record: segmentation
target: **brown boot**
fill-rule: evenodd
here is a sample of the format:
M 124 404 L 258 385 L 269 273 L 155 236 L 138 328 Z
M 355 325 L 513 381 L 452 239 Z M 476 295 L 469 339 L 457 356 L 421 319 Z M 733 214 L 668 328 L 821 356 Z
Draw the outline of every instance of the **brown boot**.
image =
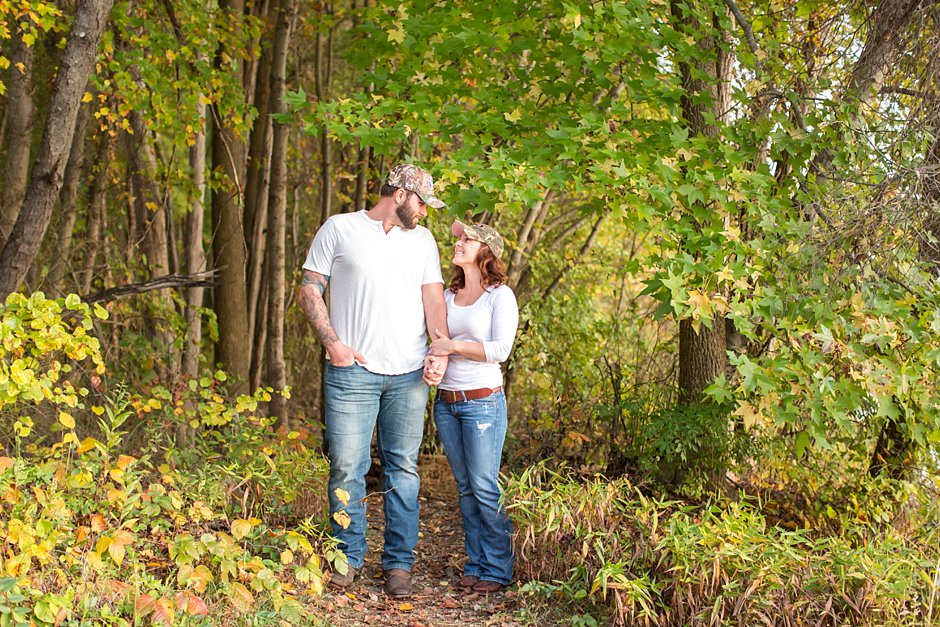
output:
M 357 575 L 356 569 L 348 566 L 346 574 L 341 574 L 336 571 L 332 572 L 329 584 L 334 587 L 343 588 L 347 588 L 352 585 Z
M 505 589 L 504 585 L 494 581 L 486 580 L 481 580 L 472 587 L 473 592 L 485 594 L 494 594 L 500 592 Z
M 458 582 L 458 586 L 465 588 L 471 588 L 479 582 L 479 577 L 472 575 L 464 575 Z
M 388 596 L 394 598 L 403 598 L 412 595 L 412 589 L 411 572 L 401 569 L 390 569 L 385 572 L 386 578 L 384 589 Z

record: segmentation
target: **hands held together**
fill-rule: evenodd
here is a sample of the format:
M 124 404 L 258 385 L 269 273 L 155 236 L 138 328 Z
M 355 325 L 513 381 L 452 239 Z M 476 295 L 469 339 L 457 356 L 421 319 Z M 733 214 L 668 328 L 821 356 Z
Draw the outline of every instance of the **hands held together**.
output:
M 434 335 L 438 336 L 431 344 L 427 355 L 425 359 L 425 363 L 423 379 L 429 386 L 435 386 L 439 384 L 443 378 L 449 360 L 448 355 L 453 352 L 453 342 L 448 337 L 441 333 L 438 329 L 434 329 Z

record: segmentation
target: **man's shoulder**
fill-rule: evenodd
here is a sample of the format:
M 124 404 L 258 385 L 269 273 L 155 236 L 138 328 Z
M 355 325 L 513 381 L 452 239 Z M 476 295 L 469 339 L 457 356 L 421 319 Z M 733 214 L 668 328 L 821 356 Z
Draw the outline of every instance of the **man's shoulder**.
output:
M 436 246 L 436 242 L 434 237 L 430 230 L 426 227 L 418 224 L 413 230 L 407 232 L 409 236 L 416 240 L 424 242 L 428 242 Z
M 333 227 L 346 226 L 351 226 L 365 223 L 362 219 L 362 212 L 358 212 L 346 213 L 342 213 L 331 215 L 324 224 L 324 226 L 329 225 Z

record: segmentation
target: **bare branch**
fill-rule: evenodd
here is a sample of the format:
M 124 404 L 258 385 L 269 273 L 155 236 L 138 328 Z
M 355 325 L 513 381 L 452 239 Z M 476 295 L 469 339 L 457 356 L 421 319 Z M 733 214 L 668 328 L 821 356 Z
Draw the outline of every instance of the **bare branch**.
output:
M 162 276 L 143 282 L 109 288 L 89 295 L 82 296 L 81 300 L 88 303 L 104 302 L 131 295 L 169 288 L 196 287 L 212 287 L 217 284 L 211 280 L 220 269 L 206 271 L 190 274 L 174 274 Z
M 759 55 L 759 48 L 751 26 L 733 0 L 725 0 L 725 3 L 733 14 L 737 22 L 744 32 L 745 38 L 751 51 L 756 55 Z M 760 60 L 758 57 L 758 65 L 760 65 Z

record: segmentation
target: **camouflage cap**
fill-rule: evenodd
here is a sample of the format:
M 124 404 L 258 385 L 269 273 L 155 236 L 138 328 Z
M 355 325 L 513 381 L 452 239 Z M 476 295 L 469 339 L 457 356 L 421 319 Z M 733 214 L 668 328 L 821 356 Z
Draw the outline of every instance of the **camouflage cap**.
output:
M 414 192 L 428 205 L 436 209 L 442 208 L 446 205 L 434 195 L 432 177 L 427 171 L 417 166 L 409 164 L 400 164 L 390 171 L 386 179 L 386 184 L 395 187 Z
M 459 221 L 455 221 L 452 225 L 452 231 L 455 236 L 459 237 L 465 234 L 468 239 L 480 242 L 488 246 L 496 257 L 500 258 L 504 249 L 504 243 L 502 238 L 494 228 L 484 224 L 464 224 Z

